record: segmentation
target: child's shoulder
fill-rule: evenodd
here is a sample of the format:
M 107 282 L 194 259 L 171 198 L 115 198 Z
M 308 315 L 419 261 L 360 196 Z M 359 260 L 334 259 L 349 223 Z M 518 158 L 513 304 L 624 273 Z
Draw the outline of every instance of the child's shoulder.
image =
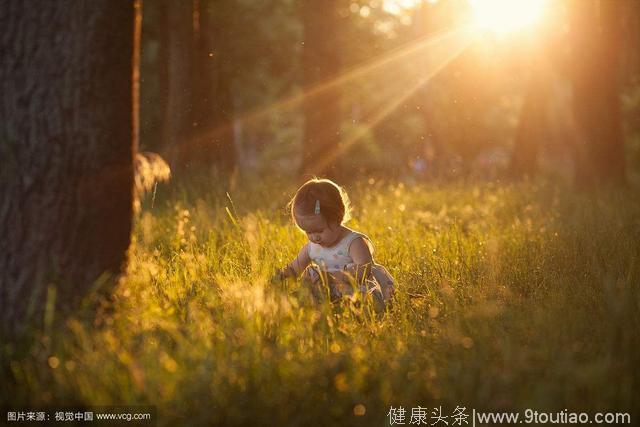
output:
M 352 229 L 348 227 L 344 227 L 349 231 L 349 237 L 353 239 L 360 237 L 361 237 L 367 240 L 371 240 L 368 236 L 368 235 L 364 233 L 357 230 Z
M 347 246 L 349 250 L 353 243 L 357 241 L 356 245 L 366 245 L 373 254 L 373 244 L 370 238 L 364 233 L 348 228 L 350 233 L 347 239 Z

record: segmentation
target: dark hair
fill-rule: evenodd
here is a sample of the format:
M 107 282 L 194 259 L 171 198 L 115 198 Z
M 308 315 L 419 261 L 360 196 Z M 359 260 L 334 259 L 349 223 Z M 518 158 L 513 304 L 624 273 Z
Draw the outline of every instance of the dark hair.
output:
M 328 223 L 335 223 L 342 224 L 350 219 L 350 204 L 348 196 L 345 190 L 329 179 L 325 179 L 313 178 L 301 186 L 289 203 L 292 217 L 295 223 L 295 212 L 304 215 L 310 215 L 315 214 L 316 204 L 318 201 L 320 213 Z

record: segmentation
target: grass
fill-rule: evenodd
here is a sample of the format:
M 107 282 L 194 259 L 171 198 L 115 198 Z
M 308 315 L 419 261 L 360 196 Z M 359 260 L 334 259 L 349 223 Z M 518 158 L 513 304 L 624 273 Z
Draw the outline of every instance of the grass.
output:
M 638 423 L 640 403 L 640 197 L 634 192 L 577 195 L 565 188 L 536 183 L 427 186 L 369 181 L 348 188 L 355 210 L 351 227 L 369 234 L 376 247 L 375 260 L 387 266 L 399 284 L 394 308 L 377 319 L 356 308 L 314 307 L 294 281 L 279 285 L 267 280 L 275 268 L 294 256 L 305 239 L 291 224 L 283 209 L 293 188 L 268 182 L 251 184 L 227 197 L 217 189 L 181 190 L 151 208 L 147 200 L 136 220 L 128 277 L 117 286 L 113 306 L 95 319 L 71 318 L 60 329 L 42 332 L 37 342 L 21 353 L 9 343 L 2 346 L 3 365 L 20 387 L 0 386 L 2 400 L 14 404 L 157 404 L 160 425 L 387 425 L 390 407 L 405 407 L 407 425 L 412 407 L 441 408 L 449 416 L 457 406 L 482 411 L 526 410 L 586 412 L 629 411 Z

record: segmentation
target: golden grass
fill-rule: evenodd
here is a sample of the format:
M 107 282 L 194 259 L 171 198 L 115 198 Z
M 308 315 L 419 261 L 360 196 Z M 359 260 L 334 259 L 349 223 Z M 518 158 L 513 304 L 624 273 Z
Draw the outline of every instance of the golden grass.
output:
M 408 423 L 411 407 L 441 407 L 450 414 L 457 405 L 480 410 L 508 410 L 633 411 L 637 415 L 640 392 L 640 207 L 637 192 L 582 196 L 545 184 L 504 185 L 500 184 L 429 186 L 370 182 L 348 188 L 356 210 L 351 226 L 370 235 L 376 247 L 375 258 L 388 267 L 399 283 L 394 309 L 379 317 L 355 308 L 315 307 L 296 281 L 278 285 L 267 280 L 275 268 L 294 256 L 305 238 L 290 223 L 284 209 L 291 188 L 272 190 L 269 183 L 256 183 L 227 197 L 215 189 L 199 194 L 185 190 L 142 210 L 136 222 L 128 278 L 117 286 L 113 309 L 102 316 L 100 329 L 82 317 L 67 321 L 64 327 L 44 334 L 28 348 L 2 343 L 3 372 L 20 386 L 0 385 L 2 400 L 14 404 L 158 404 L 159 425 L 384 425 L 391 405 L 406 407 Z

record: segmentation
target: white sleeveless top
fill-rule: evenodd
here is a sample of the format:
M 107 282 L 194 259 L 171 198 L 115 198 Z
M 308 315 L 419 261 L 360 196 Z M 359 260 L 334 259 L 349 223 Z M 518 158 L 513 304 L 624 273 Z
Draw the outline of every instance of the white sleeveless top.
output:
M 373 255 L 373 248 L 370 239 L 364 234 L 351 230 L 334 246 L 327 248 L 312 242 L 308 242 L 308 251 L 311 261 L 320 267 L 324 271 L 331 272 L 342 271 L 349 264 L 355 263 L 349 254 L 349 248 L 352 242 L 358 237 L 362 237 L 369 247 Z

